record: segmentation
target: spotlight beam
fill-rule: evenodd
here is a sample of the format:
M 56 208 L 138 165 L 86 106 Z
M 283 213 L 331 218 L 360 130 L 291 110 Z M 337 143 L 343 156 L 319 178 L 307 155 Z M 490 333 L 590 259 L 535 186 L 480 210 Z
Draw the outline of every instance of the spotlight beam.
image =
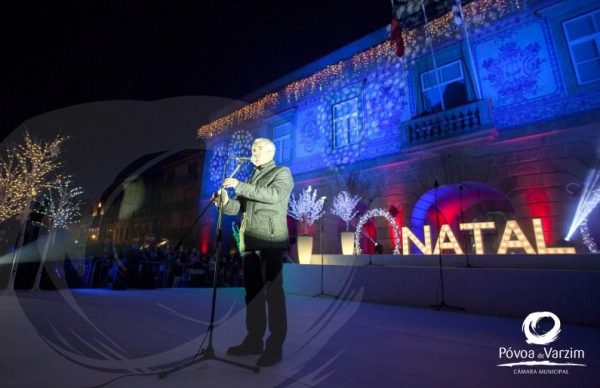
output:
M 577 229 L 588 217 L 600 202 L 600 169 L 596 168 L 589 173 L 586 179 L 580 199 L 568 232 L 565 238 L 568 242 Z

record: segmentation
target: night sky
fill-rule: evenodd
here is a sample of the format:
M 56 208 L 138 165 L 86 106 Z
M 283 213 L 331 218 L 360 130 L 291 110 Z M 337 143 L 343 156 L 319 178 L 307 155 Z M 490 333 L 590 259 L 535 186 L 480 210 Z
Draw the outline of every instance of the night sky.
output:
M 0 19 L 2 58 L 0 129 L 3 138 L 28 118 L 60 108 L 82 103 L 106 100 L 154 100 L 177 96 L 204 95 L 238 98 L 327 54 L 389 23 L 391 16 L 390 0 L 236 1 L 133 1 L 23 2 L 4 2 L 0 8 Z

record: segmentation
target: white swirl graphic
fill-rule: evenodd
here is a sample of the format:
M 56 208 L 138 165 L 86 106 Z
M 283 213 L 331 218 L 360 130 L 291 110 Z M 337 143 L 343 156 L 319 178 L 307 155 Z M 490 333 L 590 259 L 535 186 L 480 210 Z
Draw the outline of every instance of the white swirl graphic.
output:
M 522 326 L 522 330 L 527 339 L 526 341 L 528 344 L 543 345 L 549 344 L 557 340 L 561 329 L 561 322 L 557 315 L 548 311 L 541 312 L 534 312 L 528 315 L 523 322 Z M 551 330 L 543 334 L 537 332 L 539 321 L 544 318 L 550 318 L 553 320 L 554 324 Z

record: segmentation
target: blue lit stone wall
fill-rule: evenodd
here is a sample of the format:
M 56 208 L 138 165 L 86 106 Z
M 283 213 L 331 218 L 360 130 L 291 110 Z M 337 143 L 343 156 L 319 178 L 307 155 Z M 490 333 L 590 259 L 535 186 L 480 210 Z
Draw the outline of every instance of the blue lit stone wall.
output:
M 540 121 L 550 120 L 554 118 L 600 107 L 600 88 L 583 93 L 568 93 L 564 80 L 564 70 L 559 66 L 558 56 L 569 57 L 569 52 L 557 52 L 557 42 L 553 41 L 549 25 L 543 17 L 533 14 L 520 14 L 497 22 L 485 30 L 479 32 L 472 46 L 484 98 L 491 98 L 494 108 L 494 121 L 498 129 L 515 127 Z M 558 34 L 563 34 L 559 29 Z
M 298 104 L 296 119 L 296 134 L 294 154 L 295 159 L 291 167 L 294 173 L 308 172 L 326 167 L 330 168 L 400 151 L 398 123 L 411 117 L 409 91 L 404 64 L 398 58 L 389 56 L 384 63 L 378 63 L 344 80 L 337 81 L 331 89 Z M 336 149 L 333 145 L 332 110 L 334 105 L 353 98 L 358 98 L 359 111 L 360 139 L 357 143 Z

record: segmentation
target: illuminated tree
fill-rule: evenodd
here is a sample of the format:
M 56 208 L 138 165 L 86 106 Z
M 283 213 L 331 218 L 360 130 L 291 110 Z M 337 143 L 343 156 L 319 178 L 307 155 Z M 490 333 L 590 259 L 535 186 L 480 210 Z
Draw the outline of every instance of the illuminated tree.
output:
M 50 188 L 44 196 L 44 213 L 51 219 L 50 229 L 67 229 L 70 224 L 78 221 L 77 219 L 80 215 L 80 203 L 77 197 L 81 195 L 83 192 L 81 187 L 72 187 L 72 182 L 68 177 L 57 180 L 56 185 Z
M 313 225 L 316 220 L 323 216 L 324 213 L 323 208 L 326 197 L 317 198 L 317 190 L 312 191 L 312 187 L 308 186 L 305 190 L 302 191 L 297 200 L 293 194 L 290 201 L 288 213 L 291 217 L 299 221 L 303 227 L 303 234 L 307 234 L 309 226 Z
M 58 158 L 60 151 L 60 146 L 67 139 L 58 135 L 53 141 L 47 143 L 33 139 L 27 131 L 24 137 L 23 145 L 19 144 L 8 150 L 5 158 L 0 157 L 0 223 L 21 213 L 27 216 L 30 202 L 45 188 L 55 185 L 56 177 L 52 175 L 57 171 L 61 164 Z
M 18 161 L 13 151 L 9 150 L 5 158 L 0 157 L 0 223 L 9 219 L 23 212 L 24 207 L 27 195 L 24 185 L 20 184 L 20 179 Z
M 0 191 L 1 195 L 0 204 L 10 204 L 2 214 L 1 222 L 21 213 L 21 219 L 20 232 L 12 262 L 11 275 L 9 279 L 8 290 L 13 289 L 16 272 L 16 265 L 21 247 L 24 241 L 24 232 L 32 201 L 43 189 L 53 187 L 61 176 L 57 173 L 61 163 L 59 159 L 60 147 L 66 138 L 58 135 L 51 142 L 46 142 L 35 139 L 26 131 L 22 144 L 18 144 L 7 151 L 7 157 L 1 161 L 0 173 L 2 177 Z
M 346 232 L 350 231 L 349 230 L 349 222 L 356 216 L 357 212 L 355 209 L 361 198 L 360 196 L 352 196 L 348 191 L 341 191 L 338 195 L 334 197 L 332 206 L 331 208 L 331 212 L 339 217 L 346 222 Z
M 44 196 L 43 204 L 44 208 L 43 213 L 49 218 L 48 233 L 42 254 L 40 263 L 34 284 L 34 289 L 39 289 L 42 273 L 50 247 L 54 242 L 57 230 L 61 230 L 67 229 L 70 224 L 77 222 L 80 215 L 80 201 L 76 198 L 83 193 L 81 187 L 72 187 L 72 182 L 68 176 L 57 180 L 56 184 L 52 187 L 48 189 Z

